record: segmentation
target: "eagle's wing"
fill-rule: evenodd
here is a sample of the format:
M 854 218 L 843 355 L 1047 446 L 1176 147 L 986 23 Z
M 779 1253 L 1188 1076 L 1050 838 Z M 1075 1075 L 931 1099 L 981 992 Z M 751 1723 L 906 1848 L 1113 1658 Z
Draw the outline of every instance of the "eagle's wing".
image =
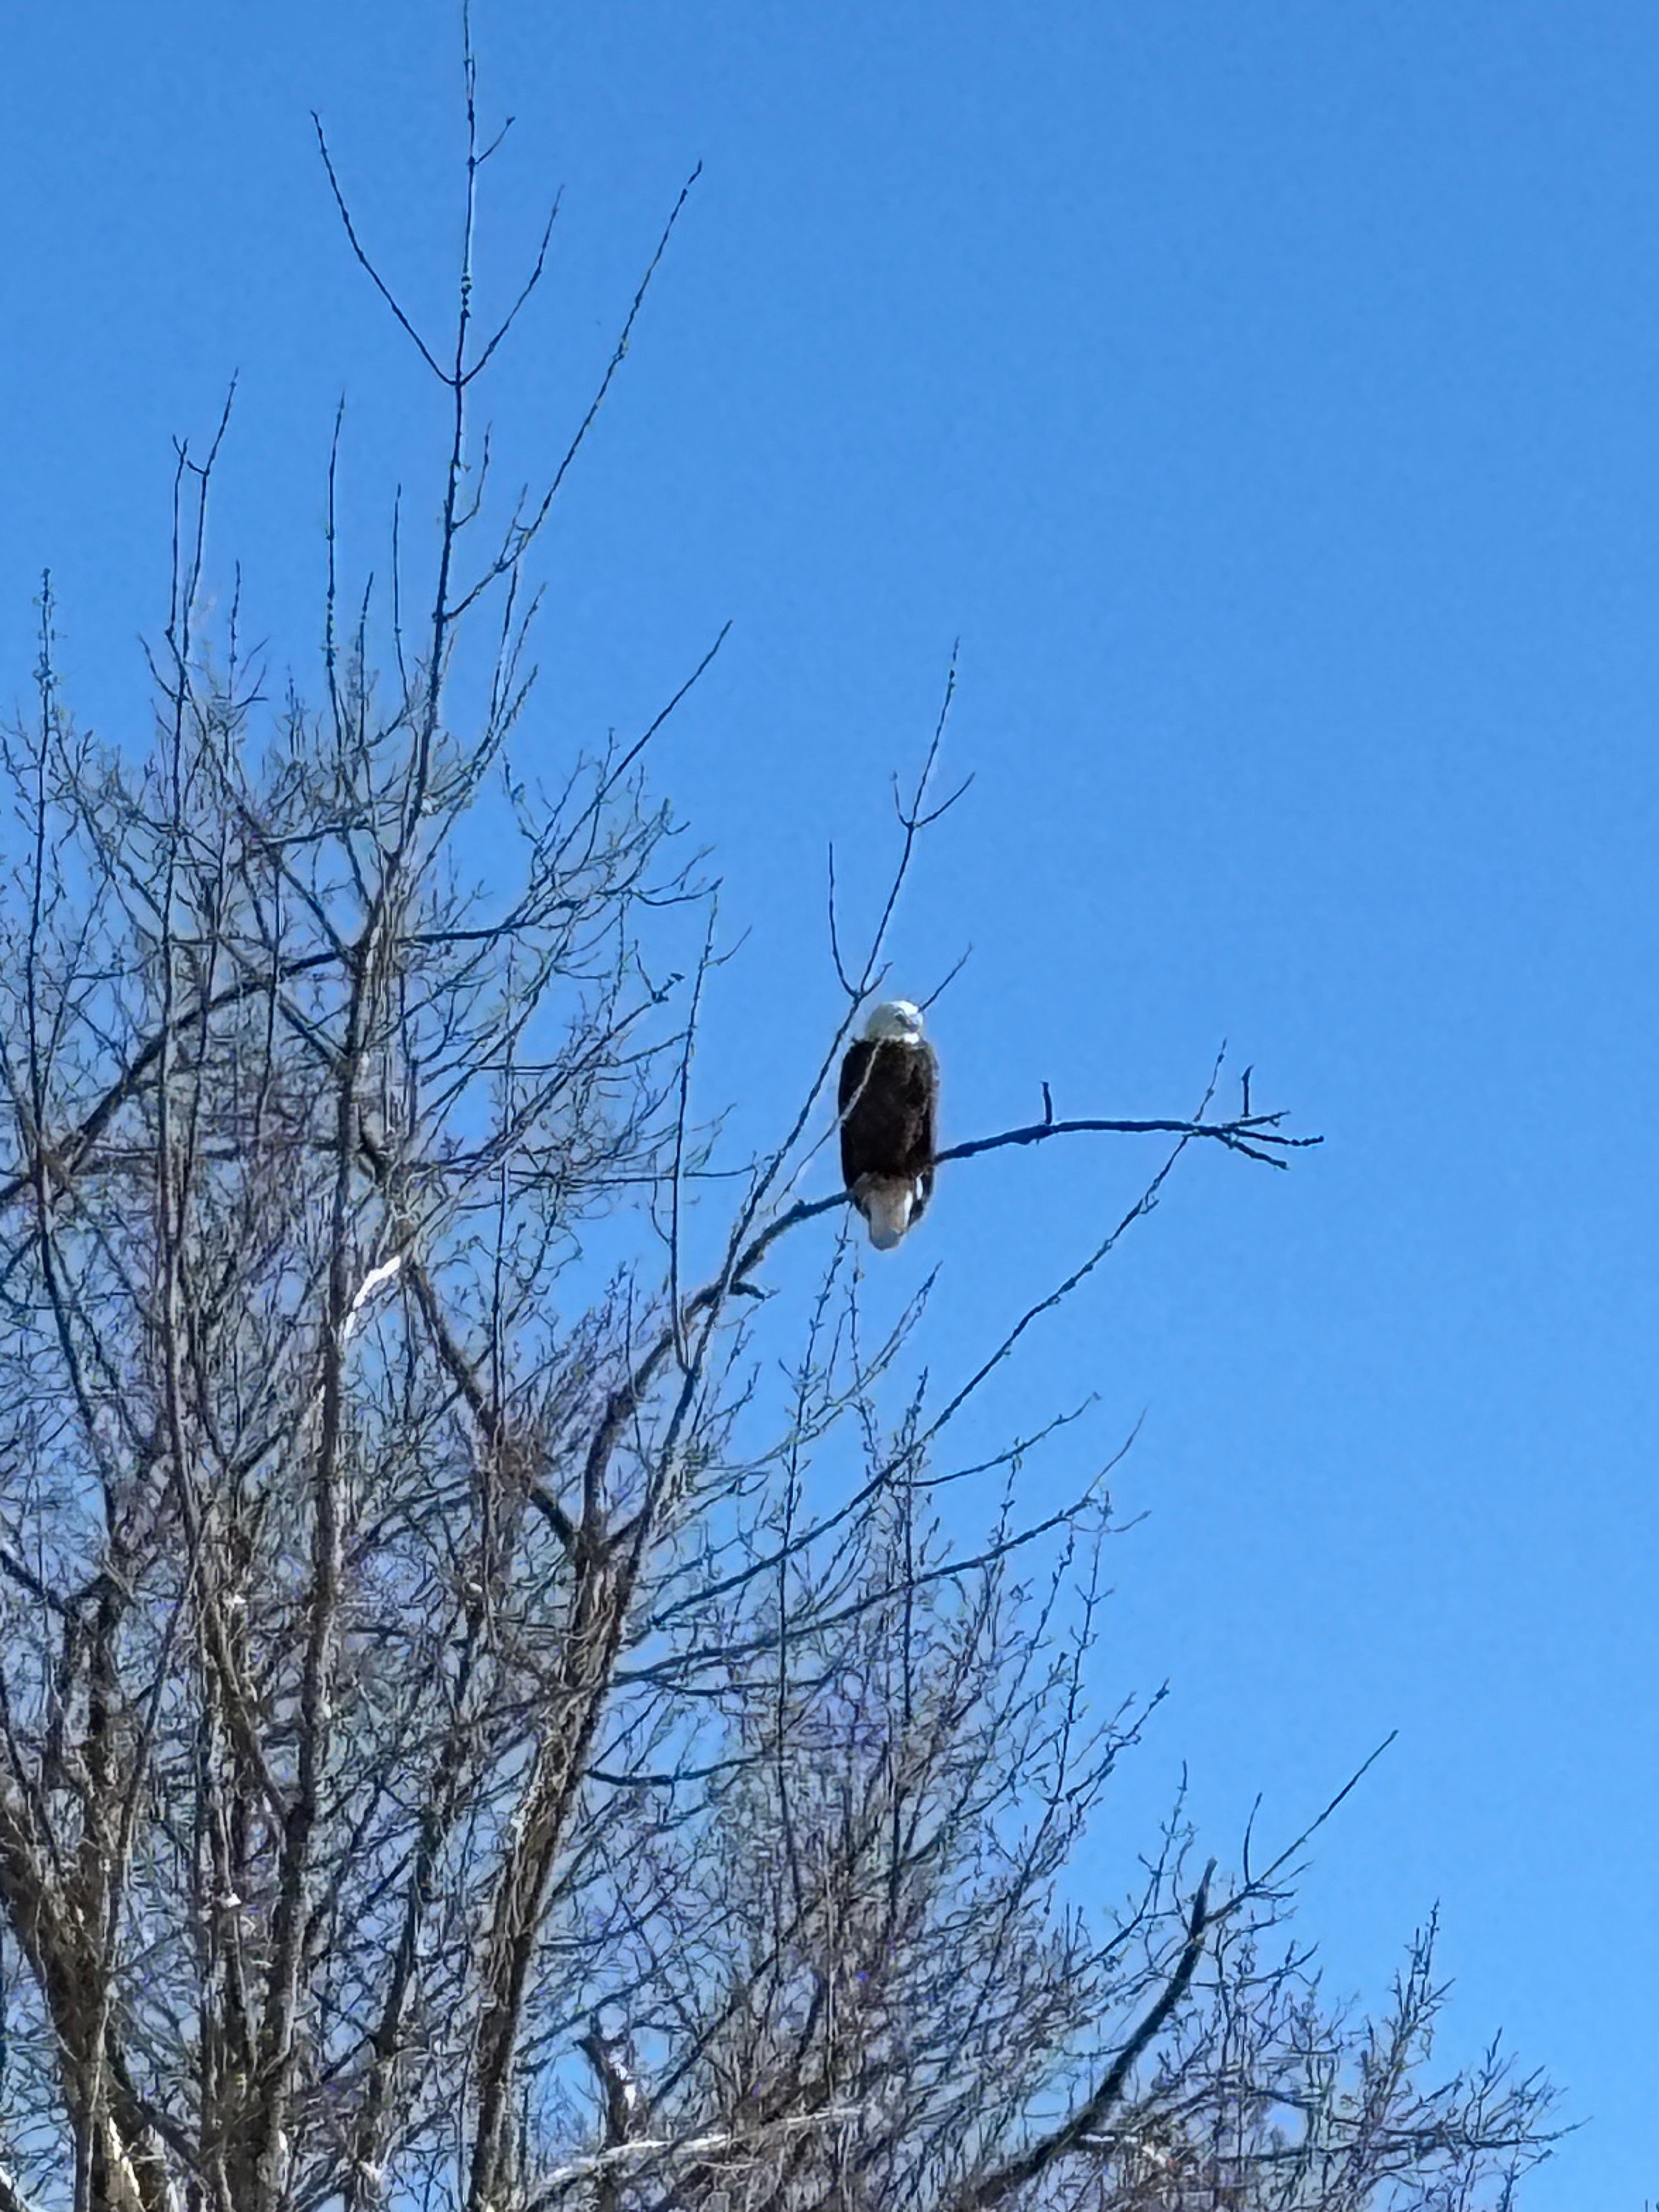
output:
M 866 1096 L 875 1048 L 869 1041 L 859 1040 L 851 1043 L 842 1061 L 838 1088 L 841 1152 L 844 1182 L 849 1189 L 869 1166 L 867 1133 L 861 1125 L 866 1118 L 861 1110 Z
M 924 1042 L 914 1048 L 907 1091 L 914 1125 L 909 1165 L 917 1181 L 917 1194 L 912 1219 L 919 1218 L 932 1197 L 937 1137 L 937 1110 L 939 1080 L 937 1057 L 930 1045 Z

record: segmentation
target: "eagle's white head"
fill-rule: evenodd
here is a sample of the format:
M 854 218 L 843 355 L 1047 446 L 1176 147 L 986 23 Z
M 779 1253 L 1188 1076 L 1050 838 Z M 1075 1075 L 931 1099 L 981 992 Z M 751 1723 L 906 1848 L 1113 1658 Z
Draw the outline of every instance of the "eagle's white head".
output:
M 922 1038 L 923 1024 L 921 1010 L 912 1002 L 901 999 L 880 1003 L 873 1009 L 864 1032 L 866 1042 L 901 1042 L 912 1044 L 921 1043 Z

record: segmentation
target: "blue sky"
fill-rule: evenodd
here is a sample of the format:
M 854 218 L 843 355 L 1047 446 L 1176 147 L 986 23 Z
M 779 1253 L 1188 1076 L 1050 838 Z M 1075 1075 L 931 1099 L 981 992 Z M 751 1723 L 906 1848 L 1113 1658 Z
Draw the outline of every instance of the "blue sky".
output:
M 888 772 L 920 757 L 955 638 L 963 643 L 950 765 L 976 781 L 933 844 L 902 918 L 897 982 L 927 991 L 969 940 L 974 957 L 936 1010 L 952 1139 L 1030 1119 L 1046 1079 L 1062 1113 L 1181 1113 L 1196 1102 L 1218 1042 L 1328 1143 L 1287 1176 L 1201 1158 L 1096 1284 L 1042 1334 L 999 1408 L 1015 1416 L 1095 1389 L 1103 1449 L 1147 1413 L 1115 1491 L 1127 1516 L 1100 1674 L 1103 1700 L 1170 1678 L 1173 1694 L 1112 1801 L 1083 1886 L 1115 1896 L 1186 1761 L 1207 1843 L 1229 1854 L 1259 1790 L 1264 1835 L 1291 1833 L 1391 1728 L 1400 1741 L 1319 1843 L 1302 1914 L 1337 1990 L 1380 1996 L 1411 1927 L 1438 1898 L 1462 2050 L 1499 2025 L 1590 2123 L 1531 2186 L 1534 2207 L 1635 2206 L 1659 2189 L 1651 1867 L 1659 1729 L 1652 1004 L 1659 950 L 1659 9 L 1593 1 L 991 6 L 975 0 L 640 0 L 516 9 L 477 0 L 485 108 L 519 117 L 485 200 L 480 284 L 501 301 L 561 185 L 550 282 L 489 396 L 507 477 L 561 451 L 683 179 L 706 167 L 549 550 L 536 739 L 548 752 L 647 722 L 730 617 L 732 637 L 661 751 L 658 776 L 720 859 L 730 933 L 753 932 L 720 980 L 697 1079 L 753 1135 L 769 1130 L 837 1012 L 823 924 L 826 838 L 866 889 L 885 848 Z M 282 9 L 64 0 L 8 20 L 0 100 L 7 520 L 0 546 L 0 702 L 27 693 L 39 570 L 53 568 L 71 698 L 105 732 L 143 734 L 142 636 L 161 621 L 173 436 L 204 439 L 240 369 L 217 539 L 277 664 L 314 674 L 326 441 L 346 392 L 345 557 L 380 562 L 392 484 L 432 485 L 439 400 L 343 249 L 307 120 L 319 108 L 365 232 L 417 313 L 442 313 L 455 243 L 457 23 L 448 0 L 291 0 Z M 992 1158 L 948 1178 L 927 1228 L 939 1370 L 965 1364 L 1135 1190 L 1143 1156 L 1106 1139 Z

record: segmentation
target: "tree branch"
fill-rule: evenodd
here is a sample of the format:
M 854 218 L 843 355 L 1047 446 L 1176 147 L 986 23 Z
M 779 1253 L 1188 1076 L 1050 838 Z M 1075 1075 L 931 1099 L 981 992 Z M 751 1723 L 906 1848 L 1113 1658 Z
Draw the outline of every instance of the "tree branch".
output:
M 1165 1134 L 1212 1139 L 1273 1167 L 1285 1168 L 1288 1162 L 1260 1147 L 1271 1146 L 1283 1150 L 1307 1148 L 1323 1144 L 1322 1135 L 1289 1136 L 1279 1133 L 1277 1126 L 1285 1116 L 1284 1109 L 1272 1114 L 1243 1116 L 1224 1122 L 1157 1119 L 1139 1120 L 1091 1118 L 1042 1121 L 944 1149 L 935 1158 L 938 1165 L 1006 1146 L 1034 1144 L 1062 1135 L 1089 1133 Z
M 1124 2093 L 1133 2068 L 1177 2008 L 1195 1972 L 1212 1919 L 1209 1908 L 1209 1890 L 1217 1862 L 1212 1859 L 1200 1881 L 1188 1918 L 1186 1940 L 1175 1968 L 1163 1990 L 1121 2047 L 1093 2094 L 1060 2126 L 1012 2160 L 957 2195 L 951 2212 L 986 2212 L 1017 2189 L 1038 2177 L 1053 2163 L 1079 2148 L 1084 2139 L 1096 2131 Z

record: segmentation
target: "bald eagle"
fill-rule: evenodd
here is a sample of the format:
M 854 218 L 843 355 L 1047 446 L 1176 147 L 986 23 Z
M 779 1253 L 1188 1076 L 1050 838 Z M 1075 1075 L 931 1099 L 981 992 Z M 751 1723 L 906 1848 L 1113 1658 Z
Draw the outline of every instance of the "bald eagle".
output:
M 892 1249 L 922 1212 L 931 1196 L 934 1168 L 938 1070 L 934 1051 L 923 1037 L 921 1012 L 911 1002 L 894 1000 L 876 1006 L 861 1038 L 851 1044 L 842 1066 L 838 1095 L 842 1170 L 846 1187 L 868 1223 L 872 1242 L 879 1249 Z
M 596 2014 L 592 2017 L 588 2033 L 578 2039 L 576 2046 L 587 2057 L 599 2080 L 605 2103 L 605 2142 L 609 2148 L 640 2137 L 650 2123 L 648 2101 L 633 2070 L 632 2053 L 627 2036 L 605 2036 Z

